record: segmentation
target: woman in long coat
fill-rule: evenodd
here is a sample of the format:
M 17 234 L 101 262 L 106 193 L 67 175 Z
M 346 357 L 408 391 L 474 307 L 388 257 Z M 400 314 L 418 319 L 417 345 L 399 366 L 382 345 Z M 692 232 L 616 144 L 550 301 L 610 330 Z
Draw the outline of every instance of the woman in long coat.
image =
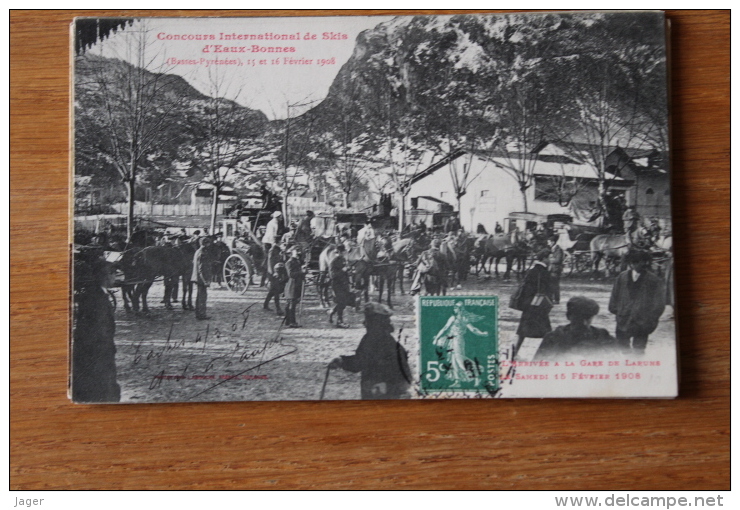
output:
M 520 298 L 520 302 L 524 307 L 518 328 L 516 332 L 518 339 L 514 351 L 514 357 L 517 354 L 525 338 L 542 338 L 552 330 L 549 318 L 549 313 L 552 307 L 553 293 L 553 288 L 550 274 L 548 270 L 547 262 L 550 252 L 548 248 L 537 253 L 536 261 L 525 277 Z M 550 300 L 550 304 L 544 303 L 539 306 L 534 306 L 532 302 L 538 294 L 544 295 Z

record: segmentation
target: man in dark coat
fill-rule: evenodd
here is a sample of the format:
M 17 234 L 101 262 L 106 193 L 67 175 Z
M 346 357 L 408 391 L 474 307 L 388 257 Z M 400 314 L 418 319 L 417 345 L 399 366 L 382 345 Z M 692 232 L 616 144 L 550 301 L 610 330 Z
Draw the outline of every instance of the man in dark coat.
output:
M 330 364 L 330 368 L 340 368 L 354 373 L 361 372 L 361 399 L 392 399 L 409 398 L 409 391 L 411 379 L 411 373 L 408 363 L 408 354 L 404 347 L 397 342 L 391 334 L 394 329 L 391 321 L 392 311 L 385 305 L 371 302 L 364 305 L 366 333 L 361 340 L 354 355 L 335 358 Z
M 295 233 L 294 242 L 299 243 L 310 243 L 313 238 L 313 232 L 311 222 L 315 215 L 314 215 L 313 211 L 306 211 L 306 216 L 302 219 L 298 225 Z
M 593 300 L 579 295 L 570 299 L 567 304 L 566 316 L 570 323 L 559 327 L 545 335 L 534 358 L 535 360 L 550 359 L 561 356 L 576 355 L 590 356 L 613 355 L 619 352 L 615 338 L 605 329 L 592 326 L 593 318 L 599 313 L 599 305 Z
M 332 289 L 334 294 L 335 306 L 329 313 L 329 321 L 331 324 L 336 313 L 338 328 L 348 328 L 349 326 L 344 323 L 343 315 L 344 309 L 348 306 L 354 306 L 355 302 L 355 297 L 350 288 L 350 283 L 349 276 L 346 269 L 346 260 L 345 255 L 346 249 L 343 244 L 339 244 L 336 249 L 337 255 L 332 259 L 329 269 Z
M 412 295 L 420 290 L 421 283 L 422 279 L 426 289 L 427 295 L 446 295 L 447 285 L 447 275 L 448 269 L 447 260 L 440 251 L 441 243 L 439 239 L 433 240 L 430 248 L 422 253 L 416 265 L 417 270 L 411 290 Z
M 266 259 L 266 268 L 265 273 L 268 279 L 268 292 L 263 305 L 263 309 L 270 310 L 269 303 L 271 299 L 274 299 L 277 316 L 281 318 L 284 314 L 280 305 L 280 296 L 283 292 L 288 279 L 287 270 L 282 258 L 282 251 L 279 244 L 273 244 L 268 253 Z
M 616 338 L 624 353 L 643 354 L 647 345 L 648 337 L 657 327 L 659 319 L 665 308 L 665 281 L 647 270 L 652 260 L 650 253 L 642 250 L 634 250 L 629 253 L 626 258 L 630 268 L 618 276 L 613 287 L 609 304 L 609 311 L 616 316 Z
M 196 310 L 196 319 L 201 320 L 206 320 L 210 318 L 206 315 L 207 289 L 209 287 L 213 277 L 213 264 L 211 251 L 212 241 L 210 237 L 202 237 L 200 240 L 200 247 L 196 252 L 193 259 L 193 271 L 191 277 L 191 281 L 197 285 Z
M 543 249 L 535 255 L 536 260 L 533 266 L 526 275 L 522 284 L 520 303 L 523 308 L 521 319 L 516 333 L 518 337 L 517 343 L 514 349 L 514 357 L 517 354 L 525 338 L 542 338 L 552 330 L 549 318 L 549 312 L 552 307 L 552 293 L 551 278 L 547 266 L 547 260 L 550 254 L 550 249 Z
M 285 288 L 286 306 L 286 321 L 285 323 L 287 327 L 296 328 L 300 327 L 296 318 L 296 309 L 302 297 L 305 273 L 301 260 L 301 251 L 299 247 L 295 246 L 290 251 L 291 256 L 286 264 L 286 268 L 289 279 Z
M 557 243 L 559 239 L 558 236 L 551 236 L 548 240 L 548 245 L 550 249 L 550 254 L 548 258 L 549 271 L 551 276 L 553 299 L 554 304 L 559 304 L 560 300 L 560 280 L 563 270 L 564 258 L 564 253 L 561 247 Z
M 297 223 L 294 221 L 292 221 L 289 226 L 289 230 L 281 236 L 281 241 L 282 247 L 285 252 L 291 247 L 292 247 L 295 241 L 295 237 L 297 228 Z
M 72 352 L 72 400 L 79 403 L 96 402 L 118 402 L 120 398 L 120 388 L 116 379 L 115 347 L 114 338 L 115 328 L 114 311 L 105 288 L 111 286 L 114 280 L 112 266 L 103 259 L 102 254 L 90 253 L 76 255 L 74 265 L 74 288 L 75 310 Z

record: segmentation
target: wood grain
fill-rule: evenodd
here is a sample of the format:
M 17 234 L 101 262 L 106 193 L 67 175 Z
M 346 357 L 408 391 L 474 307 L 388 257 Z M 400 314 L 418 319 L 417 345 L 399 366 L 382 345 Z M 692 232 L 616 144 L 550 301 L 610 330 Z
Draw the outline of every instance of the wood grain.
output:
M 730 489 L 730 287 L 729 283 L 730 219 L 729 11 L 668 12 L 673 24 L 673 75 L 674 220 L 682 377 L 680 398 L 670 401 L 622 400 L 546 400 L 254 403 L 96 406 L 73 406 L 66 397 L 68 317 L 68 26 L 74 15 L 255 15 L 249 12 L 11 11 L 11 129 L 10 488 L 15 489 L 74 489 L 421 488 L 507 489 Z M 272 15 L 296 15 L 275 10 Z

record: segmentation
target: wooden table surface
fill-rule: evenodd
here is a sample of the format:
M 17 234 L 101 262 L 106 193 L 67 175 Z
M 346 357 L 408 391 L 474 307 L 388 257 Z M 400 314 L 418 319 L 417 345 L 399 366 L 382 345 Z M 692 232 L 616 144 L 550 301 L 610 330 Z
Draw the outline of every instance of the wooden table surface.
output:
M 12 11 L 11 16 L 11 81 L 10 484 L 11 489 L 366 488 L 588 489 L 729 489 L 730 485 L 730 56 L 730 12 L 668 12 L 672 21 L 673 191 L 681 371 L 680 398 L 673 400 L 538 400 L 351 402 L 284 402 L 95 406 L 73 406 L 66 397 L 68 318 L 68 126 L 69 24 L 74 15 L 126 16 L 148 14 L 137 11 Z M 189 11 L 167 15 L 244 15 L 250 13 L 204 13 Z

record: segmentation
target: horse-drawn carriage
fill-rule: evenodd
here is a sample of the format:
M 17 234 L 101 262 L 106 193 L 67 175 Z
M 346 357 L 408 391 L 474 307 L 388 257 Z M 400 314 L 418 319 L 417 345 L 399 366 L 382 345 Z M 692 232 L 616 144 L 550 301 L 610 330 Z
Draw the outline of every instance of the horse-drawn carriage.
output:
M 652 253 L 658 264 L 670 257 L 670 236 L 662 236 L 646 227 L 642 226 L 630 232 L 622 233 L 600 227 L 592 226 L 576 225 L 571 223 L 556 224 L 555 234 L 559 237 L 557 243 L 565 252 L 564 269 L 566 275 L 577 275 L 598 273 L 602 261 L 604 274 L 615 274 L 624 269 L 624 259 L 629 251 L 635 249 L 645 250 Z
M 252 229 L 257 227 L 255 223 L 253 228 L 249 221 L 242 218 L 238 219 L 230 218 L 222 220 L 222 228 L 223 238 L 221 243 L 215 243 L 216 257 L 224 283 L 230 291 L 240 294 L 244 294 L 253 282 L 253 277 L 257 264 L 254 258 L 261 258 L 267 254 L 262 253 L 258 254 L 256 250 L 263 250 Z

